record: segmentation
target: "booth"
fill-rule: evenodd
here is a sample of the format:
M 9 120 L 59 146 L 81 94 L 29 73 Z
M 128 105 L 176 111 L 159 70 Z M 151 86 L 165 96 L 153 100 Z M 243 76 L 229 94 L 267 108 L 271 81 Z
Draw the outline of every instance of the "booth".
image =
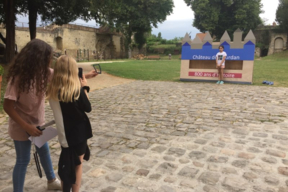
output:
M 213 42 L 212 37 L 208 31 L 204 36 L 197 35 L 193 41 L 192 41 L 187 33 L 182 41 L 181 71 L 180 80 L 183 81 L 207 81 L 214 82 L 218 81 L 218 73 L 216 67 L 216 55 L 219 51 L 219 46 L 222 45 L 224 46 L 224 50 L 227 54 L 225 65 L 224 74 L 224 82 L 247 84 L 252 84 L 253 80 L 254 59 L 256 39 L 251 29 L 249 33 L 248 33 L 243 42 L 242 39 L 243 32 L 239 29 L 234 32 L 234 37 L 232 42 L 226 30 L 219 43 L 217 42 Z

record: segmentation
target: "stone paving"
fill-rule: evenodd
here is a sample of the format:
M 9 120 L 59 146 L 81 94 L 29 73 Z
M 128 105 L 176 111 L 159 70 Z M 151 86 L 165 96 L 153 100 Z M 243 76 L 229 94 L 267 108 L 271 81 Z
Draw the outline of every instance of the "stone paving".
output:
M 93 112 L 89 115 L 93 129 L 94 137 L 89 142 L 91 149 L 91 160 L 84 163 L 82 192 L 192 192 L 288 192 L 288 109 L 287 88 L 262 87 L 237 85 L 218 85 L 202 83 L 184 83 L 141 81 L 136 81 L 131 83 L 95 91 L 89 95 L 93 106 Z M 7 121 L 1 125 L 0 152 L 0 192 L 12 192 L 12 183 L 11 174 L 15 160 L 15 154 L 12 142 L 7 135 Z M 25 187 L 25 192 L 37 192 L 46 191 L 46 178 L 39 179 L 33 161 L 31 161 L 27 173 Z M 60 149 L 56 139 L 49 142 L 53 161 L 56 171 Z M 47 109 L 47 121 L 53 118 L 48 106 Z

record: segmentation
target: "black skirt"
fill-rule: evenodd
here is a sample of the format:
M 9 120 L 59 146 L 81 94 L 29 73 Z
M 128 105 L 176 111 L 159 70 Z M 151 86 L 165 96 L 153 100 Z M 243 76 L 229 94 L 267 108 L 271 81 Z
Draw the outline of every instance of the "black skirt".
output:
M 78 156 L 84 155 L 86 153 L 87 147 L 87 140 L 85 140 L 85 141 L 81 143 L 76 146 L 71 147 L 75 150 L 75 151 Z

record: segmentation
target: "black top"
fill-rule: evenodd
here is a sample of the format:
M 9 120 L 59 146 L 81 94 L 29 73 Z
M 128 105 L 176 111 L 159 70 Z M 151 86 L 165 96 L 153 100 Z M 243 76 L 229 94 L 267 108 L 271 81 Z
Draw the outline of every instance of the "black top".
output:
M 90 122 L 85 112 L 91 112 L 91 105 L 83 89 L 81 87 L 80 95 L 79 99 L 77 101 L 68 103 L 60 102 L 60 106 L 62 111 L 64 127 L 65 127 L 65 133 L 69 147 L 71 147 L 83 142 L 88 139 L 92 137 L 92 131 Z
M 79 99 L 73 102 L 68 102 L 68 103 L 51 100 L 49 101 L 54 115 L 58 132 L 58 138 L 61 145 L 64 148 L 76 146 L 76 145 L 85 141 L 93 136 L 90 122 L 85 112 L 91 112 L 91 105 L 82 87 L 81 89 Z

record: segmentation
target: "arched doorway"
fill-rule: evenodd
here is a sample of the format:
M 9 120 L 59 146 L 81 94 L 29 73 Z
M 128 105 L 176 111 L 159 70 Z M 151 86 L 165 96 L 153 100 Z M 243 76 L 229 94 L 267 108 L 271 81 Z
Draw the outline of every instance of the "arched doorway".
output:
M 269 49 L 268 48 L 264 48 L 262 49 L 261 50 L 260 57 L 266 57 L 268 55 Z
M 277 38 L 276 37 L 274 46 L 275 52 L 282 51 L 283 51 L 284 46 L 284 42 L 283 38 Z
M 63 44 L 62 37 L 57 37 L 56 40 L 56 48 L 59 50 L 63 50 Z

